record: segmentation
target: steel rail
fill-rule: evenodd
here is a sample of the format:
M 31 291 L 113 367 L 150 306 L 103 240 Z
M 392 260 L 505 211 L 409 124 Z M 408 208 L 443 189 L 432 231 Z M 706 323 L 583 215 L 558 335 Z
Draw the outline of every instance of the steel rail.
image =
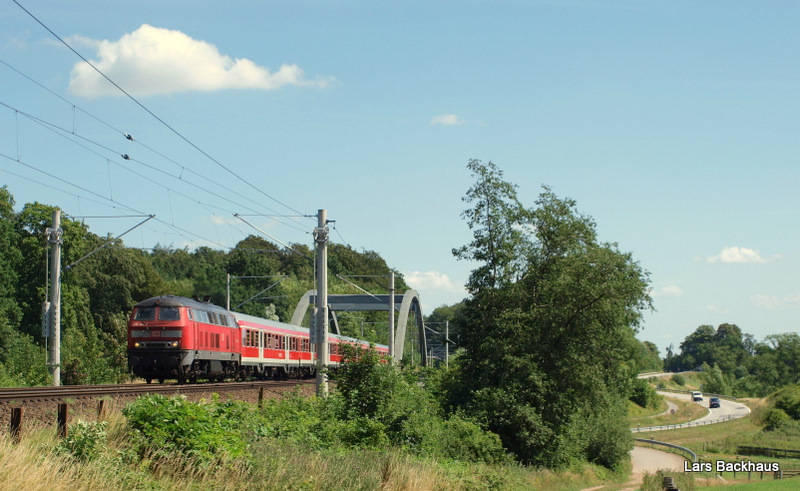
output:
M 89 398 L 106 396 L 113 397 L 139 395 L 151 393 L 174 393 L 223 392 L 238 390 L 265 388 L 276 388 L 290 386 L 310 384 L 313 380 L 296 380 L 281 381 L 263 381 L 219 383 L 183 384 L 138 384 L 102 385 L 43 387 L 13 388 L 0 388 L 0 404 L 7 403 Z

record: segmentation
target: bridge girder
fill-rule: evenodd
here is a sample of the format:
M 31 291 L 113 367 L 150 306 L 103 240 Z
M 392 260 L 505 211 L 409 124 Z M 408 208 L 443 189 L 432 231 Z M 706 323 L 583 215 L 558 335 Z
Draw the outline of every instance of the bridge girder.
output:
M 396 362 L 401 361 L 404 353 L 404 345 L 409 314 L 413 312 L 415 321 L 419 334 L 419 345 L 422 365 L 427 367 L 427 343 L 419 295 L 415 290 L 408 290 L 403 294 L 395 294 L 394 304 L 397 312 L 394 343 L 395 351 L 394 357 Z M 328 295 L 328 304 L 330 312 L 355 311 L 390 311 L 390 294 L 380 295 L 355 294 L 353 295 Z M 316 304 L 316 290 L 309 290 L 301 298 L 297 305 L 291 320 L 292 324 L 301 325 L 309 306 Z

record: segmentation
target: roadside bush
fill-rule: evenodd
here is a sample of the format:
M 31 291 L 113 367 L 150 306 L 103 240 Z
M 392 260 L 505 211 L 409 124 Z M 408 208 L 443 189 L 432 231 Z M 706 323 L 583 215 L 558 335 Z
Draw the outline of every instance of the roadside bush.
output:
M 655 390 L 645 379 L 636 379 L 633 384 L 632 393 L 629 399 L 640 407 L 647 408 L 657 408 L 663 398 Z
M 705 392 L 719 394 L 732 394 L 732 377 L 728 374 L 724 373 L 716 363 L 713 367 L 709 367 L 707 363 L 703 363 L 702 368 L 702 372 L 700 376 L 702 383 L 701 389 Z
M 767 411 L 764 417 L 763 423 L 765 431 L 772 431 L 778 429 L 786 423 L 792 420 L 792 418 L 786 414 L 784 410 L 773 407 Z
M 498 436 L 482 429 L 476 424 L 456 416 L 445 419 L 438 401 L 424 387 L 424 381 L 432 376 L 431 371 L 409 372 L 401 373 L 396 367 L 383 363 L 374 351 L 346 345 L 343 350 L 344 363 L 331 373 L 331 379 L 336 382 L 336 391 L 326 402 L 325 407 L 335 412 L 340 420 L 336 427 L 336 436 L 344 446 L 376 449 L 390 445 L 402 448 L 417 455 L 469 462 L 510 462 Z
M 800 387 L 796 386 L 791 386 L 780 390 L 775 395 L 774 408 L 783 410 L 791 419 L 800 420 Z
M 362 349 L 357 346 L 342 344 L 340 348 L 342 357 L 342 364 L 335 369 L 329 372 L 330 380 L 336 383 L 336 392 L 341 395 L 344 401 L 342 418 L 361 417 L 380 418 L 385 415 L 385 411 L 397 386 L 402 382 L 398 371 L 392 366 L 382 363 L 379 354 L 373 349 Z
M 680 386 L 685 386 L 685 379 L 682 375 L 678 374 L 673 374 L 671 378 L 671 380 L 675 383 Z

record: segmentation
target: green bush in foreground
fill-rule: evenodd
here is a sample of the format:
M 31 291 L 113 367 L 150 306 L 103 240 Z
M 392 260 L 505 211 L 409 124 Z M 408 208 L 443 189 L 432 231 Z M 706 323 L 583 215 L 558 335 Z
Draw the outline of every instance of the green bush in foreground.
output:
M 332 377 L 337 381 L 336 390 L 326 399 L 307 398 L 296 392 L 284 398 L 266 401 L 260 410 L 248 403 L 218 400 L 191 402 L 184 397 L 143 396 L 123 409 L 131 436 L 130 442 L 132 454 L 142 459 L 155 461 L 183 456 L 194 466 L 232 461 L 239 458 L 251 461 L 253 445 L 263 441 L 284 441 L 318 451 L 355 449 L 381 451 L 396 449 L 407 454 L 449 461 L 497 463 L 511 462 L 497 435 L 483 430 L 477 424 L 459 416 L 445 418 L 432 396 L 416 382 L 416 376 L 403 374 L 368 351 L 347 351 L 347 361 Z
M 67 437 L 60 441 L 58 446 L 59 450 L 71 455 L 77 459 L 83 461 L 88 461 L 93 460 L 102 454 L 106 447 L 106 442 L 108 435 L 108 422 L 88 422 L 80 420 L 68 427 Z
M 233 401 L 220 402 L 216 399 L 210 402 L 192 403 L 183 396 L 169 398 L 159 394 L 152 394 L 141 397 L 123 409 L 133 436 L 132 445 L 139 455 L 158 458 L 166 458 L 181 454 L 191 458 L 195 463 L 205 463 L 232 459 L 246 455 L 246 443 L 242 430 L 248 421 L 247 415 L 250 411 L 245 403 Z

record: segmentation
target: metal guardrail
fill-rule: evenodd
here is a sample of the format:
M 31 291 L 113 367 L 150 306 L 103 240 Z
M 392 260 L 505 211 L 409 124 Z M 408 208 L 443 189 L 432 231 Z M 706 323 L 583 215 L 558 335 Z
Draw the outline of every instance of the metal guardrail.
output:
M 735 419 L 732 414 L 727 416 L 706 420 L 698 420 L 681 423 L 652 426 L 629 428 L 632 432 L 655 431 L 660 431 L 674 429 L 686 428 L 718 423 Z
M 698 461 L 697 455 L 691 450 L 687 448 L 676 445 L 670 443 L 658 441 L 651 439 L 646 439 L 636 438 L 633 440 L 640 442 L 664 446 L 677 450 L 689 456 L 693 463 Z

